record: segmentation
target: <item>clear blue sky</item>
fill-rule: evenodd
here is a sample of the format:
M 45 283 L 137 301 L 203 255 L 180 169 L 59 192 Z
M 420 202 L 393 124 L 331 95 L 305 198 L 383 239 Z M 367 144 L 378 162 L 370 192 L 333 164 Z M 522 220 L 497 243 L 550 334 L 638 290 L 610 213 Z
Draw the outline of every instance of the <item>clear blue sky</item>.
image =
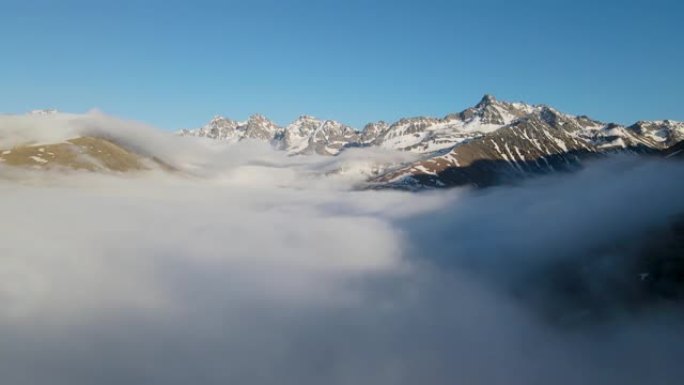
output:
M 601 1 L 490 1 L 317 0 L 186 1 L 0 0 L 0 112 L 17 112 L 48 107 L 77 112 L 94 108 L 168 129 L 200 126 L 217 113 L 240 119 L 259 111 L 282 125 L 305 113 L 341 121 L 359 127 L 370 120 L 394 120 L 402 116 L 425 115 L 441 116 L 475 104 L 484 93 L 492 93 L 500 99 L 550 104 L 566 112 L 589 115 L 602 120 L 630 123 L 638 119 L 684 119 L 684 1 Z

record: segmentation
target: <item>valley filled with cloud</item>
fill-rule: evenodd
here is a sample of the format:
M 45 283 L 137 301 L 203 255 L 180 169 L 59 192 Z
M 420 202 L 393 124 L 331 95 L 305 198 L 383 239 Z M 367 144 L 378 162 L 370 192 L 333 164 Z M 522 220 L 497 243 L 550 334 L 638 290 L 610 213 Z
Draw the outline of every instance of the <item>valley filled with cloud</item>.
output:
M 263 143 L 248 141 L 230 144 L 199 138 L 181 137 L 95 111 L 84 115 L 0 117 L 0 148 L 40 147 L 86 136 L 108 139 L 149 161 L 143 169 L 124 172 L 77 170 L 61 165 L 50 168 L 0 166 L 0 373 L 8 384 L 229 384 L 550 384 L 667 384 L 684 375 L 680 362 L 683 316 L 675 301 L 642 299 L 638 259 L 684 210 L 684 168 L 680 162 L 623 155 L 592 160 L 581 171 L 536 177 L 516 184 L 482 189 L 462 188 L 416 192 L 368 189 L 362 184 L 373 168 L 413 159 L 411 154 L 369 148 L 348 150 L 338 156 L 288 156 Z

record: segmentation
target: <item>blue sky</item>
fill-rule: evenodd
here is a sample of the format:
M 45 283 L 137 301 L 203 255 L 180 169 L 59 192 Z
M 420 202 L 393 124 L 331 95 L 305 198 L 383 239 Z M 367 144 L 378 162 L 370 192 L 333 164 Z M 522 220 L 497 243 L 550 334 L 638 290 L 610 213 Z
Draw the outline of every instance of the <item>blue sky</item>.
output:
M 259 112 L 284 125 L 303 113 L 334 119 L 359 127 L 370 120 L 394 120 L 403 116 L 426 115 L 441 116 L 474 105 L 484 93 L 492 93 L 500 99 L 549 104 L 569 113 L 586 114 L 602 120 L 629 123 L 639 119 L 684 119 L 684 6 L 681 1 L 506 1 L 264 0 L 242 1 L 158 1 L 0 0 L 0 112 L 22 112 L 36 108 L 54 107 L 76 113 L 94 108 L 168 129 L 200 126 L 217 113 L 240 119 Z

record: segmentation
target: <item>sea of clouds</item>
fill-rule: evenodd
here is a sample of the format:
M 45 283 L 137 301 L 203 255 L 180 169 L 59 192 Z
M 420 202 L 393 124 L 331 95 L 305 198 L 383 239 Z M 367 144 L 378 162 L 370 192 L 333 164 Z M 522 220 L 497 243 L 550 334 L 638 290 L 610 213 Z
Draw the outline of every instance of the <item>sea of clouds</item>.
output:
M 578 173 L 538 178 L 519 185 L 482 190 L 458 189 L 417 193 L 357 189 L 369 165 L 409 160 L 408 155 L 370 150 L 351 151 L 339 157 L 289 157 L 261 143 L 222 144 L 196 138 L 184 138 L 95 112 L 86 115 L 0 117 L 0 149 L 26 143 L 51 143 L 82 135 L 101 135 L 174 166 L 175 172 L 156 170 L 124 175 L 0 168 L 0 383 L 5 384 L 297 384 L 677 384 L 683 376 L 684 318 L 673 306 L 660 306 L 634 313 L 616 311 L 599 321 L 585 321 L 569 328 L 550 321 L 544 314 L 549 305 L 563 313 L 563 298 L 544 294 L 545 285 L 533 283 L 548 265 L 603 256 L 602 251 L 662 226 L 684 210 L 684 167 L 678 163 L 625 157 L 594 162 Z M 622 269 L 619 258 L 611 257 L 610 271 Z M 594 295 L 604 294 L 598 275 Z M 521 287 L 538 294 L 517 296 Z M 571 317 L 579 309 L 566 306 Z

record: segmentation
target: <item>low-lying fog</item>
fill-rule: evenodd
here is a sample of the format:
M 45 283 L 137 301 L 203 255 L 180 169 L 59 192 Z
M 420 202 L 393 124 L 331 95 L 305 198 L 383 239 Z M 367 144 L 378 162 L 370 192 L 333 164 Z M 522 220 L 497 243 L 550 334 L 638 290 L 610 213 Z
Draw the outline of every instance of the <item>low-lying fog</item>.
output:
M 144 126 L 95 113 L 84 116 L 1 118 L 0 141 L 4 148 L 32 140 L 48 142 L 85 134 L 105 134 L 175 166 L 183 172 L 151 171 L 120 175 L 57 171 L 22 171 L 0 166 L 0 383 L 4 384 L 291 384 L 295 385 L 346 384 L 677 384 L 684 376 L 684 318 L 673 306 L 659 305 L 635 313 L 617 310 L 599 319 L 568 324 L 550 320 L 548 307 L 574 318 L 582 308 L 563 304 L 564 296 L 544 295 L 545 285 L 532 283 L 552 264 L 594 257 L 592 253 L 643 235 L 684 211 L 684 167 L 680 164 L 626 157 L 595 162 L 581 172 L 534 179 L 521 185 L 477 191 L 464 189 L 418 193 L 354 190 L 363 175 L 353 172 L 367 162 L 403 159 L 408 155 L 357 150 L 336 158 L 287 156 L 258 143 L 243 143 L 231 146 L 161 133 Z M 518 295 L 518 288 L 531 286 L 537 295 Z M 623 268 L 618 258 L 611 258 L 610 272 Z M 593 295 L 602 296 L 600 275 Z M 342 168 L 350 173 L 327 173 Z

